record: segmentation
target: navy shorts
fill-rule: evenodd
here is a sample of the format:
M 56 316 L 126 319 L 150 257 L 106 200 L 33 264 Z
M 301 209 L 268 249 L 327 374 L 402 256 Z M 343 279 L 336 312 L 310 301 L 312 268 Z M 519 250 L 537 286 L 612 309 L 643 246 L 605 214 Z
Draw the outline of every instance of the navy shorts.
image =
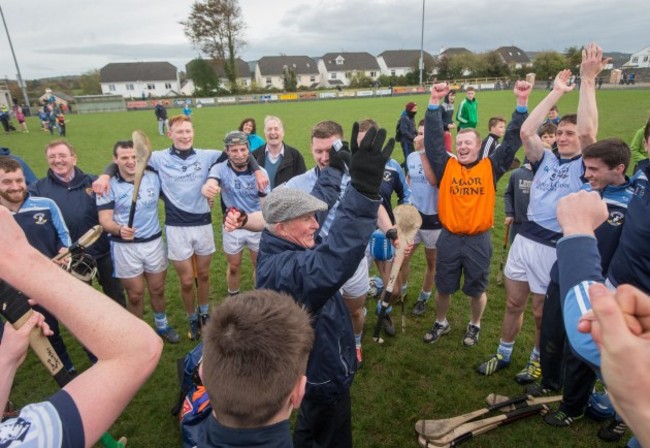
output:
M 463 293 L 471 297 L 476 297 L 487 290 L 489 279 L 490 263 L 492 255 L 492 246 L 489 231 L 475 235 L 456 235 L 443 228 L 436 244 L 437 251 L 435 280 L 438 291 L 444 294 L 454 294 L 460 287 L 461 276 L 464 276 Z

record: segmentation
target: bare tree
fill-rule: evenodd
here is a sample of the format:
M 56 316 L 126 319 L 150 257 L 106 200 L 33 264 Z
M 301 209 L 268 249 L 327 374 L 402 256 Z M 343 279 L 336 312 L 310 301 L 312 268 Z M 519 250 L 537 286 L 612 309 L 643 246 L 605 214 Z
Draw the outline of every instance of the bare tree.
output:
M 238 0 L 196 0 L 192 6 L 191 12 L 187 20 L 180 22 L 184 27 L 184 32 L 196 48 L 200 49 L 206 55 L 218 62 L 222 62 L 226 76 L 230 83 L 231 92 L 236 92 L 238 87 L 236 82 L 237 76 L 237 51 L 242 48 L 245 43 L 242 37 L 245 24 L 241 16 L 241 11 Z

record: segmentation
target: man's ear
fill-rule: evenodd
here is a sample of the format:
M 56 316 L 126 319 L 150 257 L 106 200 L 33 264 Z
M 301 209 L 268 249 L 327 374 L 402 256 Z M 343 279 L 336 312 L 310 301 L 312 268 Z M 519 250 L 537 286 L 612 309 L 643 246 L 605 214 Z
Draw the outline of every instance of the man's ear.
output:
M 294 409 L 298 409 L 303 399 L 305 394 L 307 377 L 305 375 L 301 375 L 295 383 L 290 395 L 290 403 Z
M 623 164 L 618 164 L 615 169 L 618 175 L 619 174 L 623 174 L 626 172 L 625 165 Z

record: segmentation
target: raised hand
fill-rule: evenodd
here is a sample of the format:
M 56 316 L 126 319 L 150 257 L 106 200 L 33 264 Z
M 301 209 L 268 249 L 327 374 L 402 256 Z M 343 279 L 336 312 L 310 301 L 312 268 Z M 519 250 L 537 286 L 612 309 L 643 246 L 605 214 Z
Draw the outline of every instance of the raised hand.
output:
M 563 94 L 570 92 L 575 88 L 575 84 L 569 85 L 569 81 L 572 75 L 571 69 L 564 69 L 557 74 L 554 81 L 553 86 L 553 90 L 561 92 Z
M 389 159 L 394 147 L 395 142 L 393 138 L 390 138 L 385 146 L 383 146 L 386 139 L 386 129 L 377 130 L 373 128 L 369 129 L 361 142 L 357 144 L 357 139 L 359 131 L 359 124 L 354 122 L 351 138 L 351 146 L 352 152 L 350 169 L 351 183 L 360 193 L 370 198 L 376 199 L 379 198 L 379 191 L 383 177 L 385 165 Z
M 431 94 L 430 98 L 429 105 L 438 105 L 443 98 L 449 93 L 450 88 L 448 83 L 444 82 L 442 83 L 434 84 L 431 89 Z
M 602 49 L 594 43 L 590 43 L 586 47 L 582 49 L 582 61 L 580 67 L 580 75 L 583 80 L 587 79 L 591 79 L 595 80 L 596 78 L 609 62 L 610 63 L 612 58 L 604 58 Z

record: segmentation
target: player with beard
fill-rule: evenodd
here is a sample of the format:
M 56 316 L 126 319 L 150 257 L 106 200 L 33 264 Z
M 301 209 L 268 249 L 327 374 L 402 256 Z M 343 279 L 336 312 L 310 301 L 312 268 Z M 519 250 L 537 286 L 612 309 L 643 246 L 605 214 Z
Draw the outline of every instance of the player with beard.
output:
M 47 257 L 51 259 L 71 245 L 69 232 L 60 210 L 53 200 L 46 198 L 34 196 L 28 193 L 24 175 L 20 163 L 11 157 L 5 156 L 0 156 L 0 204 L 10 210 L 19 226 L 23 229 L 30 244 Z M 43 314 L 53 333 L 48 337 L 58 355 L 67 370 L 74 373 L 75 369 L 60 334 L 58 322 L 54 316 L 42 307 L 34 306 L 37 310 Z
M 250 154 L 248 137 L 243 131 L 231 131 L 224 138 L 225 150 L 229 160 L 213 165 L 210 169 L 209 176 L 201 190 L 203 195 L 209 200 L 213 200 L 217 194 L 221 195 L 222 212 L 225 217 L 228 209 L 233 207 L 248 214 L 261 210 L 262 199 L 271 191 L 268 187 L 263 191 L 257 191 L 255 173 L 249 166 Z M 261 232 L 255 232 L 244 229 L 238 229 L 234 231 L 222 233 L 224 251 L 228 262 L 227 279 L 228 294 L 233 295 L 238 295 L 240 288 L 242 254 L 245 247 L 249 249 L 254 273 L 256 265 Z

